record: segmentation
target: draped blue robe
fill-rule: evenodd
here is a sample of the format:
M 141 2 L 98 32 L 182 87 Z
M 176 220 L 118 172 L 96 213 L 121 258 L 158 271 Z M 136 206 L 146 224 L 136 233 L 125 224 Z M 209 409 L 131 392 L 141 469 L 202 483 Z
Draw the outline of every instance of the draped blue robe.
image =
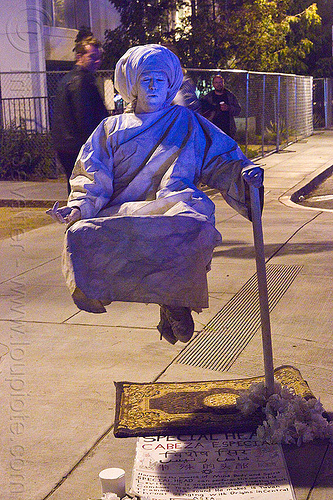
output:
M 70 291 L 78 307 L 93 312 L 105 311 L 104 305 L 114 301 L 131 301 L 189 307 L 198 311 L 208 306 L 207 274 L 214 247 L 221 243 L 221 236 L 214 226 L 214 204 L 199 187 L 201 183 L 220 191 L 227 203 L 244 216 L 249 217 L 247 186 L 241 175 L 243 171 L 254 167 L 252 162 L 245 157 L 236 142 L 204 118 L 188 109 L 177 105 L 164 108 L 156 112 L 141 114 L 127 113 L 107 118 L 100 124 L 82 148 L 73 171 L 71 181 L 72 191 L 67 205 L 80 208 L 82 219 L 69 227 L 66 233 L 63 261 L 63 271 Z

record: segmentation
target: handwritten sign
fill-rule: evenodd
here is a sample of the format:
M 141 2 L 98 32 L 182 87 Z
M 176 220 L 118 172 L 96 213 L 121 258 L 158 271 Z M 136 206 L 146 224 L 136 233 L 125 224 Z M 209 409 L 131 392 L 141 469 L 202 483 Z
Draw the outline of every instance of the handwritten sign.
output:
M 295 500 L 293 489 L 291 485 L 282 450 L 281 445 L 260 445 L 253 434 L 249 432 L 240 433 L 169 436 L 142 437 L 138 438 L 132 478 L 132 493 L 144 499 L 155 500 L 230 500 Z

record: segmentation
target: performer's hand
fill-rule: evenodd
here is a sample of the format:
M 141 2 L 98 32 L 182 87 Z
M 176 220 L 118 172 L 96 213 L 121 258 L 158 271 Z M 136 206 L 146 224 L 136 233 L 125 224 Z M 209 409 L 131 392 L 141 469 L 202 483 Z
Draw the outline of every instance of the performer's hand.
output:
M 263 169 L 259 167 L 255 167 L 251 169 L 244 171 L 242 174 L 243 177 L 248 184 L 257 188 L 261 187 L 263 183 Z
M 59 203 L 58 201 L 53 205 L 52 209 L 47 210 L 46 213 L 51 216 L 54 220 L 60 223 L 72 223 L 80 219 L 81 217 L 81 213 L 79 208 L 72 208 L 68 206 L 60 207 L 59 209 Z

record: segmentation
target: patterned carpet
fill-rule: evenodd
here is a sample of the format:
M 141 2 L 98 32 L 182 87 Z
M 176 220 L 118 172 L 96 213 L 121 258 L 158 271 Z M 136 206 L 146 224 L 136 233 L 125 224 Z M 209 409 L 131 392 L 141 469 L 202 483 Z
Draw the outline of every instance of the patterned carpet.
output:
M 252 378 L 233 380 L 172 383 L 165 382 L 147 383 L 116 382 L 116 411 L 114 433 L 116 437 L 198 434 L 212 433 L 235 432 L 254 430 L 262 423 L 263 415 L 261 411 L 248 417 L 244 417 L 236 407 L 237 397 L 253 383 L 264 382 L 264 376 Z M 283 385 L 293 389 L 295 393 L 307 399 L 314 397 L 308 385 L 296 368 L 284 365 L 274 370 L 275 379 Z

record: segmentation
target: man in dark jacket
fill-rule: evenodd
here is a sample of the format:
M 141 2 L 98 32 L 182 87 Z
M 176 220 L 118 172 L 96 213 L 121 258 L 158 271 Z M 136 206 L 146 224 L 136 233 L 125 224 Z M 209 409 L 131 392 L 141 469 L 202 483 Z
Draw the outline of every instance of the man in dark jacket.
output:
M 69 181 L 76 158 L 82 146 L 100 122 L 109 115 L 96 85 L 94 74 L 101 65 L 101 43 L 92 36 L 88 36 L 75 44 L 76 63 L 73 69 L 60 81 L 56 97 L 52 128 L 53 142 L 60 161 L 66 173 L 68 184 L 68 192 L 70 192 Z
M 236 127 L 234 117 L 240 115 L 241 108 L 235 95 L 224 87 L 224 78 L 220 75 L 215 75 L 212 82 L 214 89 L 200 99 L 202 106 L 202 114 L 223 131 L 231 137 L 235 139 Z

